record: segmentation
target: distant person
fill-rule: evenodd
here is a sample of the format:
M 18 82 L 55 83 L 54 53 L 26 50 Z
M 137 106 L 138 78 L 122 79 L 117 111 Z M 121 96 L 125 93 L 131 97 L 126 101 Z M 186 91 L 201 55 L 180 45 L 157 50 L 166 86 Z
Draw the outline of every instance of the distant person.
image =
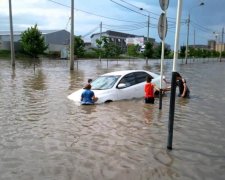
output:
M 98 99 L 99 98 L 95 97 L 95 95 L 93 91 L 91 90 L 91 86 L 92 85 L 88 84 L 84 87 L 84 90 L 81 95 L 81 104 L 84 105 L 90 105 L 95 103 Z
M 88 79 L 88 80 L 87 84 L 84 84 L 86 85 L 82 88 L 85 89 L 85 86 L 88 84 L 90 84 L 91 86 L 92 80 L 93 79 Z
M 186 80 L 182 78 L 182 76 L 178 73 L 176 73 L 176 83 L 179 88 L 179 92 L 178 96 L 184 98 L 189 98 L 190 96 L 190 91 L 186 83 Z
M 156 87 L 157 86 L 150 81 L 152 81 L 152 77 L 151 76 L 147 76 L 146 79 L 146 83 L 144 88 L 145 94 L 145 103 L 155 104 L 154 103 L 154 99 L 155 101 L 154 94 L 154 89 L 155 89 L 159 91 L 160 90 Z
M 88 83 L 91 84 L 92 83 L 92 79 L 88 79 Z

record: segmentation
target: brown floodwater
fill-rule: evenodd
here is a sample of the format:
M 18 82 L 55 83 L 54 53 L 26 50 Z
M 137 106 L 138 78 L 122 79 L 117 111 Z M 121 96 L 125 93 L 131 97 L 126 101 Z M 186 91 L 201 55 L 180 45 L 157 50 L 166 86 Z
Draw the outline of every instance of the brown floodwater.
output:
M 144 104 L 143 99 L 135 99 L 90 106 L 79 106 L 66 97 L 73 92 L 82 87 L 88 78 L 94 78 L 101 74 L 117 70 L 134 69 L 143 69 L 155 72 L 160 72 L 160 60 L 147 61 L 143 60 L 123 60 L 113 61 L 85 60 L 75 61 L 75 70 L 70 72 L 68 60 L 41 60 L 36 64 L 35 69 L 32 63 L 16 61 L 16 67 L 13 71 L 8 60 L 0 60 L 0 180 L 140 180 L 152 180 L 157 179 L 168 180 L 172 179 L 193 180 L 224 180 L 225 174 L 225 62 L 211 59 L 195 60 L 187 64 L 178 61 L 177 69 L 187 81 L 191 92 L 191 99 L 176 98 L 176 103 L 174 123 L 173 151 L 167 151 L 168 122 L 169 116 L 170 91 L 164 96 L 162 110 L 158 108 L 159 100 L 153 105 Z M 166 60 L 164 64 L 165 75 L 170 82 L 172 67 L 172 61 Z

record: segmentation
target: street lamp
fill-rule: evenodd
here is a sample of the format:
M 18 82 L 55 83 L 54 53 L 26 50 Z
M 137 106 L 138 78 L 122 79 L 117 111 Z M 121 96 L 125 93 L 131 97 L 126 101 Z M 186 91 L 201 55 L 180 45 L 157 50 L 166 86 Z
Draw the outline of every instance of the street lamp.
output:
M 222 59 L 222 48 L 224 48 L 223 39 L 224 32 L 224 28 L 222 28 L 222 31 L 220 35 L 220 33 L 214 32 L 213 33 L 215 36 L 216 42 L 216 46 L 215 50 L 218 51 L 219 51 L 220 55 L 219 56 L 220 63 Z M 221 34 L 221 37 L 220 36 Z M 220 40 L 221 39 L 221 42 Z
M 185 64 L 187 64 L 188 53 L 188 49 L 189 37 L 189 33 L 190 19 L 190 10 L 188 14 L 187 25 L 187 35 L 186 44 L 185 59 Z M 204 2 L 201 2 L 198 7 L 201 6 L 205 5 L 204 4 Z
M 142 8 L 139 8 L 139 10 L 142 10 L 147 12 L 148 13 L 148 17 L 147 26 L 148 27 L 147 32 L 147 41 L 149 41 L 149 33 L 150 19 L 150 15 L 149 11 L 146 10 Z

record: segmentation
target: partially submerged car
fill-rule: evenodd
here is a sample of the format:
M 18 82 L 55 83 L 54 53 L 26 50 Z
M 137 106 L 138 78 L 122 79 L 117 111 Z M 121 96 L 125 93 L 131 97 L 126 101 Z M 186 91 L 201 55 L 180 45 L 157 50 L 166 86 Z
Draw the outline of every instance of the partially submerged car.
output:
M 160 84 L 161 76 L 157 74 L 148 71 L 142 70 L 126 70 L 124 71 L 118 71 L 104 74 L 96 78 L 91 84 L 92 88 L 91 89 L 98 98 L 97 104 L 115 101 L 122 100 L 137 98 L 144 98 L 144 88 L 146 81 L 146 77 L 151 75 L 152 79 L 152 83 L 156 84 L 156 85 L 160 90 Z M 68 98 L 76 102 L 80 102 L 81 98 L 81 95 L 84 90 L 85 89 L 80 89 L 69 95 Z M 165 78 L 164 76 L 162 83 L 162 89 L 166 89 L 167 84 L 166 83 Z

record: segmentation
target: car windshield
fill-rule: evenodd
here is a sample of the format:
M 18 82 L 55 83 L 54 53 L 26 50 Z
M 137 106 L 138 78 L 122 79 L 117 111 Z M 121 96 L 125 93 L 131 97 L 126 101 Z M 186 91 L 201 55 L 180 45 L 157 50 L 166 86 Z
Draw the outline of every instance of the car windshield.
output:
M 96 79 L 91 83 L 92 87 L 92 90 L 103 90 L 112 88 L 119 78 L 121 76 L 117 75 L 119 76 L 101 76 Z

